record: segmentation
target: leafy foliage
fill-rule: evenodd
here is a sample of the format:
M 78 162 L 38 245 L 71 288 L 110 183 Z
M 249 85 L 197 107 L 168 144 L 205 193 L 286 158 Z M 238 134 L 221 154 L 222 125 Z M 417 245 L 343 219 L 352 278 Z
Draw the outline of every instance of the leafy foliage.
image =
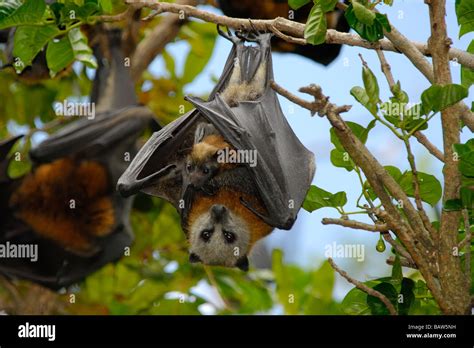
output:
M 345 12 L 345 16 L 349 25 L 363 38 L 371 42 L 376 42 L 384 37 L 384 30 L 390 33 L 391 28 L 386 15 L 374 12 L 362 3 L 354 0 L 351 3 Z

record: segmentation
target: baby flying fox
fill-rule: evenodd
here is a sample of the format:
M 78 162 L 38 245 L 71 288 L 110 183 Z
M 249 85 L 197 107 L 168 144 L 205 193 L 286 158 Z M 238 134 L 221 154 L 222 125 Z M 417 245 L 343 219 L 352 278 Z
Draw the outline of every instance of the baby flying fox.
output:
M 220 171 L 229 169 L 236 166 L 232 164 L 223 162 L 222 163 L 218 162 L 217 158 L 220 151 L 231 147 L 211 124 L 202 123 L 198 125 L 196 130 L 194 144 L 190 153 L 187 157 L 186 164 L 186 173 L 188 181 L 186 184 L 192 184 L 195 188 L 205 190 L 206 186 L 213 177 L 217 175 Z
M 188 155 L 186 163 L 186 172 L 188 179 L 187 184 L 191 184 L 196 188 L 204 189 L 206 183 L 221 171 L 231 169 L 237 165 L 223 162 L 219 163 L 217 159 L 219 152 L 226 149 L 236 150 L 229 145 L 212 124 L 202 122 L 197 127 L 195 132 L 194 143 L 191 153 Z M 232 107 L 243 101 L 252 101 L 258 99 L 263 93 L 265 89 L 266 73 L 266 64 L 260 64 L 251 81 L 242 81 L 240 60 L 237 57 L 234 62 L 234 67 L 227 86 L 220 96 L 228 105 Z

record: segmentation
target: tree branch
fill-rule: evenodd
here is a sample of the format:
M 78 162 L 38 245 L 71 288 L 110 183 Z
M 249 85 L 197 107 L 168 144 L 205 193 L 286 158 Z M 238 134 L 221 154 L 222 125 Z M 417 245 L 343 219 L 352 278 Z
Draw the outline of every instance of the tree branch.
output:
M 404 258 L 400 258 L 400 262 L 401 266 L 414 269 L 418 269 L 419 268 L 415 264 L 408 260 Z M 386 262 L 388 265 L 393 265 L 395 262 L 395 258 L 393 257 L 391 257 L 387 259 Z
M 338 110 L 348 111 L 348 106 L 340 107 L 328 102 L 328 98 L 324 96 L 319 86 L 311 85 L 307 87 L 302 87 L 300 91 L 314 96 L 317 101 L 314 105 L 318 105 L 318 109 L 308 109 L 317 113 L 321 116 L 326 116 L 333 127 L 338 138 L 355 163 L 361 168 L 374 191 L 381 201 L 386 210 L 378 210 L 374 213 L 385 221 L 389 227 L 399 238 L 418 267 L 433 295 L 442 309 L 446 307 L 438 284 L 433 275 L 436 270 L 432 253 L 434 249 L 430 237 L 420 233 L 421 230 L 427 233 L 419 216 L 406 195 L 400 187 L 373 156 L 364 145 L 353 133 L 340 116 Z M 408 216 L 408 220 L 412 226 L 408 225 L 399 211 L 392 203 L 392 197 L 388 194 L 387 190 L 397 199 L 403 203 L 403 208 Z M 301 99 L 280 87 L 277 91 L 285 91 L 282 95 L 294 101 Z M 276 83 L 272 83 L 272 88 L 275 88 Z M 306 104 L 299 104 L 304 108 Z
M 417 131 L 413 134 L 417 141 L 421 144 L 434 156 L 442 162 L 444 162 L 444 155 L 435 145 L 431 143 L 421 131 Z
M 466 286 L 467 284 L 458 257 L 452 254 L 457 244 L 458 226 L 460 218 L 460 212 L 443 210 L 441 216 L 438 259 L 439 269 L 439 278 L 443 292 L 444 298 L 448 306 L 446 314 L 467 314 L 469 310 L 469 292 Z M 431 29 L 431 36 L 428 41 L 433 60 L 433 69 L 434 83 L 441 85 L 452 83 L 448 52 L 451 41 L 448 37 L 445 19 L 446 13 L 445 0 L 428 0 Z M 457 163 L 453 155 L 453 145 L 460 142 L 459 125 L 459 114 L 454 106 L 444 109 L 441 113 L 441 119 L 443 131 L 444 155 L 444 190 L 443 201 L 458 198 L 461 178 Z
M 353 220 L 344 219 L 326 218 L 322 218 L 322 225 L 338 225 L 354 229 L 358 229 L 367 231 L 372 232 L 385 232 L 389 231 L 388 225 L 384 224 L 377 224 L 373 225 Z
M 191 6 L 173 3 L 168 3 L 150 0 L 127 0 L 126 3 L 140 8 L 145 7 L 151 8 L 155 10 L 154 16 L 164 12 L 181 13 L 189 17 L 197 18 L 205 21 L 227 26 L 239 30 L 239 29 L 252 30 L 252 26 L 248 19 L 233 18 L 201 10 Z M 251 19 L 252 23 L 257 30 L 271 32 L 287 41 L 295 43 L 294 39 L 304 39 L 295 41 L 299 44 L 305 44 L 304 35 L 305 24 L 297 22 L 282 17 L 278 17 L 270 20 L 263 20 Z M 396 46 L 388 40 L 384 39 L 375 44 L 365 40 L 354 34 L 346 33 L 342 33 L 332 29 L 328 29 L 326 36 L 326 43 L 333 44 L 343 44 L 370 49 L 374 49 L 377 47 L 383 50 L 400 53 Z M 474 55 L 459 49 L 452 48 L 449 52 L 450 59 L 455 60 L 460 64 L 469 68 L 474 69 Z M 417 42 L 411 42 L 422 55 L 430 56 L 431 54 L 426 44 Z M 119 16 L 101 16 L 100 19 L 108 21 L 116 21 Z M 283 36 L 279 36 L 280 32 Z
M 356 286 L 359 289 L 371 296 L 377 297 L 387 308 L 391 315 L 396 315 L 398 314 L 394 306 L 386 296 L 380 292 L 371 288 L 359 281 L 351 277 L 344 271 L 338 267 L 335 263 L 332 258 L 328 258 L 328 261 L 333 269 L 349 282 Z

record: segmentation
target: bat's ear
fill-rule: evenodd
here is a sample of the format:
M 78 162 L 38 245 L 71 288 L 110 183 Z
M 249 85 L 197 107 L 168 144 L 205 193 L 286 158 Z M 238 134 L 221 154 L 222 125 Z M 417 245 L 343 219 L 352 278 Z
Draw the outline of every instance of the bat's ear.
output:
M 235 267 L 236 267 L 243 271 L 247 272 L 249 269 L 249 261 L 247 256 L 245 256 L 241 258 L 236 262 Z
M 189 262 L 191 263 L 195 263 L 202 262 L 202 261 L 198 255 L 194 253 L 190 253 L 189 258 Z

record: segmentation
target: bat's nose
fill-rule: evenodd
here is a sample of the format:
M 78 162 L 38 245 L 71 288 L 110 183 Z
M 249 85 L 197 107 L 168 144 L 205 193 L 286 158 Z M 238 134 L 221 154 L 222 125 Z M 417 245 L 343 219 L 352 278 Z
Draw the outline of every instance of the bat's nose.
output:
M 211 211 L 213 215 L 216 220 L 221 220 L 225 214 L 227 210 L 228 209 L 224 206 L 219 204 L 216 204 L 212 206 Z

